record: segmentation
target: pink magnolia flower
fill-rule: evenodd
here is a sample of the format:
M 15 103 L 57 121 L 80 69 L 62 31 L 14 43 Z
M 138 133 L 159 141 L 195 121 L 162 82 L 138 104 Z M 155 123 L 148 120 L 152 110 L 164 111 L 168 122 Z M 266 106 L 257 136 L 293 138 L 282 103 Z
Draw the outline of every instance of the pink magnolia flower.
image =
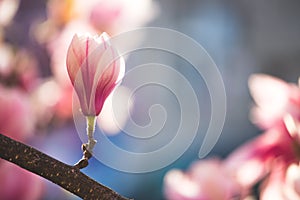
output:
M 73 35 L 74 36 L 67 52 L 67 70 L 72 83 L 78 96 L 82 112 L 86 116 L 98 116 L 106 99 L 123 77 L 124 76 L 125 66 L 123 58 L 119 56 L 115 48 L 109 43 L 109 37 L 105 32 L 98 37 L 82 36 Z
M 229 176 L 222 164 L 219 160 L 213 159 L 209 159 L 211 160 L 199 161 L 194 163 L 186 173 L 179 170 L 173 170 L 169 171 L 165 177 L 164 181 L 165 189 L 165 195 L 167 199 L 174 200 L 223 200 L 232 199 L 240 197 L 240 188 L 233 178 Z

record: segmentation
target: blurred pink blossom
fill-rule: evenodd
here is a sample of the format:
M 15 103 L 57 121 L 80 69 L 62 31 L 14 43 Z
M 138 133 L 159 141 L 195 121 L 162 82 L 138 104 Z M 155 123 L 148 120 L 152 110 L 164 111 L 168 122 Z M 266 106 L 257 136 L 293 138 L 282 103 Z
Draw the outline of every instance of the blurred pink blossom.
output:
M 59 93 L 59 98 L 54 107 L 56 116 L 61 119 L 69 119 L 73 116 L 72 113 L 72 98 L 69 98 L 73 96 L 73 91 L 74 93 L 73 87 L 69 85 L 68 85 L 65 87 L 59 88 L 57 92 Z
M 13 51 L 13 46 L 8 44 L 0 42 L 0 81 L 3 85 L 11 87 L 18 87 L 24 90 L 28 91 L 33 89 L 36 85 L 38 77 L 39 72 L 38 71 L 37 61 L 34 55 L 27 50 L 23 49 L 17 49 L 17 51 Z
M 221 161 L 214 159 L 210 159 L 208 160 L 195 162 L 185 173 L 179 170 L 172 170 L 167 173 L 164 180 L 164 189 L 166 198 L 172 200 L 220 200 L 222 199 L 227 200 L 236 198 L 241 197 L 241 191 L 239 186 L 232 177 L 229 176 L 227 171 L 222 165 Z
M 46 128 L 50 123 L 54 121 L 57 123 L 61 124 L 65 122 L 72 117 L 72 102 L 73 88 L 70 83 L 70 85 L 66 85 L 66 87 L 62 87 L 54 78 L 51 78 L 40 81 L 39 85 L 32 91 L 30 96 L 31 98 L 31 103 L 34 105 L 32 110 L 37 119 L 37 124 L 39 128 Z M 49 95 L 49 91 L 51 91 L 51 95 Z
M 115 48 L 109 42 L 109 37 L 105 32 L 98 37 L 92 37 L 87 35 L 78 37 L 77 35 L 74 36 L 68 50 L 67 57 L 67 69 L 72 83 L 78 96 L 82 112 L 86 116 L 97 116 L 101 111 L 104 103 L 106 99 L 123 77 L 125 70 L 125 64 L 123 58 L 119 56 Z
M 114 34 L 119 33 L 123 31 L 129 30 L 140 26 L 151 20 L 158 12 L 158 8 L 156 4 L 151 0 L 112 0 L 108 1 L 104 0 L 98 0 L 91 6 L 91 10 L 89 16 L 90 23 L 99 31 L 101 32 L 105 31 Z
M 11 68 L 12 68 L 13 57 L 14 57 L 13 47 L 10 45 L 1 41 L 1 32 L 0 35 L 0 76 L 3 77 L 8 76 L 8 74 L 10 74 L 12 70 Z
M 9 24 L 14 16 L 19 6 L 20 1 L 18 0 L 0 0 L 0 30 L 0 32 L 2 27 L 1 26 L 5 26 Z
M 32 108 L 31 102 L 28 94 L 18 88 L 10 87 L 6 87 L 0 86 L 0 133 L 19 141 L 24 141 L 34 135 L 35 117 L 33 113 Z M 41 178 L 11 163 L 1 160 L 0 163 L 0 192 L 1 196 L 0 199 L 14 199 L 35 200 L 40 199 L 42 193 L 43 183 Z
M 7 88 L 0 86 L 0 122 L 1 120 L 0 129 L 0 133 L 17 140 L 22 141 L 29 137 L 33 135 L 34 133 L 35 118 L 32 112 L 31 102 L 30 104 L 29 96 L 22 91 L 18 89 L 14 88 Z
M 44 183 L 42 178 L 23 169 L 14 164 L 1 160 L 0 165 L 0 192 L 1 196 L 0 199 L 11 200 L 36 200 L 41 199 L 43 193 Z
M 16 53 L 16 54 L 14 58 L 12 75 L 10 76 L 14 76 L 17 80 L 17 82 L 18 86 L 29 92 L 34 89 L 37 85 L 38 80 L 39 78 L 38 63 L 35 56 L 27 50 L 25 49 L 19 49 Z
M 106 32 L 110 34 L 117 34 L 132 29 L 134 29 L 148 22 L 156 16 L 159 10 L 158 4 L 152 0 L 91 0 L 87 1 L 77 0 L 50 0 L 47 4 L 47 20 L 42 23 L 38 24 L 34 27 L 34 37 L 41 43 L 46 43 L 57 34 L 65 28 L 70 23 L 77 21 L 92 27 L 99 33 Z M 84 30 L 79 28 L 76 30 Z

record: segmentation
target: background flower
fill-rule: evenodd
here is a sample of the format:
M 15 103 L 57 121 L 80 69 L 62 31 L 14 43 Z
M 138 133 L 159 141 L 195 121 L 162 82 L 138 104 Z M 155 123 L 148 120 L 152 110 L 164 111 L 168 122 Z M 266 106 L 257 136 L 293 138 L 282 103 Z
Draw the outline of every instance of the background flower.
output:
M 44 180 L 40 177 L 19 167 L 14 164 L 1 160 L 0 165 L 0 178 L 1 176 L 0 182 L 2 186 L 1 188 L 0 186 L 1 199 L 8 199 L 37 200 L 42 197 L 44 188 Z
M 179 170 L 172 170 L 167 173 L 164 180 L 165 184 L 165 194 L 167 199 L 174 200 L 215 200 L 226 199 L 241 198 L 241 191 L 239 186 L 231 176 L 227 173 L 225 168 L 222 165 L 221 161 L 214 159 L 208 160 L 195 162 L 189 169 L 186 173 Z
M 2 105 L 0 108 L 0 119 L 1 123 L 0 128 L 0 132 L 5 135 L 13 138 L 20 141 L 24 141 L 30 137 L 34 135 L 35 117 L 32 111 L 29 97 L 23 92 L 16 88 L 12 89 L 8 89 L 2 86 L 0 88 L 0 105 Z

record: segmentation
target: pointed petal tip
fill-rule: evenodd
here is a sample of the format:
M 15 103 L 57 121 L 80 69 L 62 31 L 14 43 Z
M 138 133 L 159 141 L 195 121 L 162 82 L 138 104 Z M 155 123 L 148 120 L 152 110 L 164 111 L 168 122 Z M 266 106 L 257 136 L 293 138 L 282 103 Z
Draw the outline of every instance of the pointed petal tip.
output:
M 108 33 L 104 32 L 102 32 L 102 34 L 100 36 L 106 39 L 106 38 L 109 39 L 110 37 L 110 35 Z
M 250 86 L 261 80 L 269 78 L 272 78 L 272 76 L 261 73 L 258 73 L 254 74 L 250 75 L 250 76 L 248 80 L 248 85 Z
M 250 92 L 252 95 L 254 94 L 256 90 L 270 89 L 270 87 L 272 88 L 273 86 L 284 87 L 286 83 L 282 80 L 276 77 L 270 75 L 264 74 L 254 74 L 250 76 L 248 80 L 248 84 L 250 91 Z

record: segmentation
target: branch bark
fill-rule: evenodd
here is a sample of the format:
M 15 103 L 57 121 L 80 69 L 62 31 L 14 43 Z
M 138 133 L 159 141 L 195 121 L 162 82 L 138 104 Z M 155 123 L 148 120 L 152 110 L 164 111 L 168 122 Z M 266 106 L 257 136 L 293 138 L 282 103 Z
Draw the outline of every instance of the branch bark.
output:
M 43 177 L 56 184 L 60 186 L 66 190 L 74 194 L 83 199 L 94 200 L 128 200 L 127 198 L 123 197 L 115 192 L 109 188 L 100 184 L 94 180 L 84 174 L 76 167 L 68 165 L 57 160 L 31 147 L 0 134 L 0 157 L 21 167 L 31 172 Z

